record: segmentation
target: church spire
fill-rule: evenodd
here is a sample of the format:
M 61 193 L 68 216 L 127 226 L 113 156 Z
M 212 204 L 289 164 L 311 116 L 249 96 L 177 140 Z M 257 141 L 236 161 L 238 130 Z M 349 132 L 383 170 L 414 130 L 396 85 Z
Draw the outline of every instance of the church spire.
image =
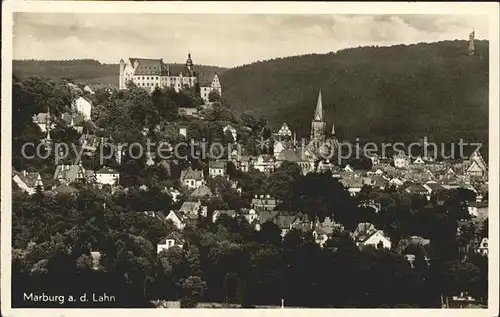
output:
M 322 101 L 322 97 L 321 90 L 320 88 L 318 99 L 316 108 L 314 117 L 314 121 L 323 121 L 323 114 Z

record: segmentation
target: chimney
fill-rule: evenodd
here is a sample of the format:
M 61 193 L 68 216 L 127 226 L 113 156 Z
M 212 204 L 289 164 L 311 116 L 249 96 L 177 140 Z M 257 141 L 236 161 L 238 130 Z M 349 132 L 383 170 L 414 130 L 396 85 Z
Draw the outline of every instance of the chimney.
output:
M 23 170 L 22 173 L 25 177 L 27 174 L 26 170 Z

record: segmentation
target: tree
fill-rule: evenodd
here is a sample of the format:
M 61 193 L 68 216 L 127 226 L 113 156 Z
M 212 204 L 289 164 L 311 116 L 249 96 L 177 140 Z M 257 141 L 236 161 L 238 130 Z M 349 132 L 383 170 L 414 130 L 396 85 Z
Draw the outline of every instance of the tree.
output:
M 221 97 L 218 91 L 216 90 L 211 90 L 208 96 L 209 103 L 210 102 L 219 102 L 221 101 Z
M 182 284 L 183 296 L 181 299 L 181 307 L 188 308 L 194 308 L 200 299 L 203 295 L 206 289 L 206 283 L 198 276 L 190 276 L 184 280 Z

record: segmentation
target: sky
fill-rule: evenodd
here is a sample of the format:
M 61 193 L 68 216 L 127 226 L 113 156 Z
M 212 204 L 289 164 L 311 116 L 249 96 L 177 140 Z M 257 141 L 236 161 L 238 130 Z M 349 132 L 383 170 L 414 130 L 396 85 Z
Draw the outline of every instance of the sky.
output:
M 170 63 L 183 63 L 190 51 L 194 64 L 233 67 L 273 58 L 314 53 L 326 53 L 345 48 L 372 45 L 382 46 L 461 39 L 468 40 L 468 36 L 474 27 L 477 39 L 488 39 L 488 18 L 480 15 L 376 15 L 260 14 L 151 14 L 39 13 L 14 13 L 13 40 L 13 59 L 59 60 L 95 58 L 103 63 L 118 63 L 121 58 L 135 57 L 150 58 L 161 58 Z

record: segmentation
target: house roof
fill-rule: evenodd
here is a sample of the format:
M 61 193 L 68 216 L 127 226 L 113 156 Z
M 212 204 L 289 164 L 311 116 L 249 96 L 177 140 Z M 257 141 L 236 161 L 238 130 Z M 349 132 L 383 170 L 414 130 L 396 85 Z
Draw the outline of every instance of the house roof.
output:
M 278 215 L 279 211 L 274 211 L 274 210 L 272 211 L 259 211 L 258 214 L 258 220 L 260 223 L 264 223 L 268 221 L 271 221 Z
M 130 62 L 133 67 L 135 62 L 138 62 L 138 65 L 134 72 L 134 75 L 148 75 L 167 76 L 167 70 L 168 68 L 166 64 L 160 59 L 133 58 L 129 58 Z
M 192 213 L 196 213 L 201 205 L 200 203 L 196 202 L 184 202 L 179 210 L 181 212 Z
M 444 188 L 440 185 L 440 184 L 436 182 L 430 181 L 431 182 L 426 182 L 425 185 L 429 187 L 432 191 L 440 190 Z
M 364 222 L 366 223 L 359 223 L 352 235 L 353 238 L 358 241 L 364 241 L 370 237 L 376 230 L 375 226 L 373 224 Z
M 226 168 L 226 164 L 228 164 L 224 161 L 210 161 L 209 164 L 209 168 L 213 168 L 222 169 Z
M 184 242 L 183 236 L 181 233 L 175 232 L 171 232 L 171 233 L 166 236 L 166 237 L 159 241 L 159 244 L 161 244 L 165 242 L 166 240 L 170 240 L 172 239 L 177 242 L 175 243 L 183 244 Z
M 297 215 L 287 214 L 289 213 L 283 212 L 278 212 L 278 214 L 273 218 L 273 222 L 281 229 L 288 229 L 294 222 L 297 218 Z
M 39 173 L 37 172 L 15 172 L 13 171 L 14 176 L 16 175 L 29 187 L 35 187 L 36 183 L 39 178 L 41 179 L 41 177 Z
M 193 197 L 201 198 L 202 197 L 212 197 L 213 195 L 213 194 L 208 186 L 205 185 L 198 188 L 193 191 L 190 196 Z

